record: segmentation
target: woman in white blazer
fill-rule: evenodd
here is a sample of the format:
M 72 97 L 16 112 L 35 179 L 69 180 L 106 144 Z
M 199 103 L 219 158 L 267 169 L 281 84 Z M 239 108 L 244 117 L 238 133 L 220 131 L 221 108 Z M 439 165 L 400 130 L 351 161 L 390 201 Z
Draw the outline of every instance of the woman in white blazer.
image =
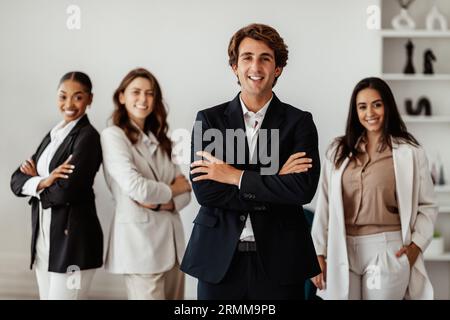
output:
M 312 235 L 322 273 L 311 280 L 319 288 L 318 295 L 326 299 L 433 299 L 433 289 L 426 271 L 422 254 L 432 239 L 437 210 L 432 182 L 425 153 L 413 136 L 409 134 L 400 116 L 391 90 L 383 80 L 376 78 L 365 78 L 357 84 L 352 94 L 345 135 L 336 139 L 329 149 L 322 167 L 317 204 L 312 230 Z
M 129 299 L 184 299 L 184 275 L 179 269 L 179 264 L 183 256 L 185 248 L 184 233 L 179 213 L 190 201 L 190 184 L 182 174 L 179 167 L 171 161 L 172 144 L 167 135 L 168 126 L 166 121 L 167 115 L 163 102 L 161 90 L 157 80 L 149 71 L 141 68 L 130 71 L 124 78 L 113 96 L 115 107 L 112 119 L 114 125 L 105 129 L 101 134 L 105 179 L 115 201 L 115 212 L 110 233 L 105 266 L 108 272 L 124 275 Z

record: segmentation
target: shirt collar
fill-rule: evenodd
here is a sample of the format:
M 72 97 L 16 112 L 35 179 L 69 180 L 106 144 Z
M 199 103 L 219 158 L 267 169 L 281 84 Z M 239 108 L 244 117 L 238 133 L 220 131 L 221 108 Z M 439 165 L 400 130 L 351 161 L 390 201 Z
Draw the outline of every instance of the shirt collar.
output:
M 244 102 L 242 99 L 241 95 L 240 93 L 239 97 L 242 109 L 243 115 L 245 116 L 246 114 L 253 115 L 254 115 L 259 118 L 263 118 L 273 98 L 273 93 L 270 99 L 266 103 L 259 111 L 255 113 L 251 111 L 249 111 Z
M 57 138 L 65 138 L 76 125 L 83 116 L 82 116 L 77 119 L 73 120 L 66 124 L 67 123 L 63 120 L 60 122 L 51 130 L 50 135 L 52 141 Z
M 367 152 L 366 148 L 367 148 L 368 141 L 367 140 L 366 133 L 364 132 L 358 139 L 355 147 L 358 151 L 363 152 Z M 379 142 L 378 140 L 377 150 L 376 148 L 377 153 L 382 153 L 384 150 L 385 152 L 385 146 L 383 143 L 382 139 L 381 137 Z

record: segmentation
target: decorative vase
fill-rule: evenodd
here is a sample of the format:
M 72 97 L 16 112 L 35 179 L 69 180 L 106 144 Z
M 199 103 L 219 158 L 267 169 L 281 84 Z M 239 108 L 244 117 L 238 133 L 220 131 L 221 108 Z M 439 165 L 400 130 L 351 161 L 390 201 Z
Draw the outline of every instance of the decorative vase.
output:
M 391 23 L 394 29 L 399 30 L 411 30 L 415 29 L 416 25 L 414 21 L 409 15 L 406 9 L 401 7 L 400 14 L 394 17 Z
M 448 27 L 447 26 L 447 20 L 446 20 L 444 15 L 440 12 L 436 5 L 436 1 L 435 1 L 432 8 L 427 16 L 426 21 L 426 29 L 430 31 L 435 30 L 434 26 L 437 22 L 438 26 L 437 30 L 444 31 L 446 31 Z

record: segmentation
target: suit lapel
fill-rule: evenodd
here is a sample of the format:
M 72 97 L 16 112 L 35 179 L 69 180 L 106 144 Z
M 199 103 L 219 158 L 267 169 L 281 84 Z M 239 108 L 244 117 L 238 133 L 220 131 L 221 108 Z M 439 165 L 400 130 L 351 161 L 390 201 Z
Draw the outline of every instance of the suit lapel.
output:
M 50 131 L 44 138 L 36 153 L 35 161 L 36 165 L 43 152 L 46 148 L 50 142 L 51 140 L 50 135 Z
M 84 115 L 78 122 L 63 141 L 56 151 L 50 163 L 49 167 L 49 171 L 52 172 L 56 167 L 62 163 L 67 160 L 68 154 L 67 149 L 72 145 L 73 141 L 79 133 L 80 129 L 90 123 L 88 119 L 87 115 Z M 50 135 L 49 138 L 50 140 Z
M 239 94 L 231 101 L 230 101 L 224 113 L 225 125 L 225 129 L 241 130 L 245 133 L 246 129 L 244 121 L 244 118 L 240 101 Z M 245 163 L 248 164 L 249 162 L 249 148 L 248 141 L 245 135 Z M 242 151 L 236 149 L 240 146 L 234 143 L 234 155 L 233 164 L 239 164 L 237 161 L 237 154 Z M 226 132 L 224 132 L 225 137 L 224 142 L 224 148 L 227 145 L 226 140 Z M 227 159 L 223 159 L 224 161 Z
M 274 93 L 268 108 L 258 134 L 258 140 L 254 154 L 254 156 L 257 161 L 249 162 L 249 147 L 247 139 L 245 137 L 245 164 L 253 163 L 254 164 L 259 163 L 259 154 L 267 154 L 267 149 L 271 142 L 271 138 L 270 129 L 279 129 L 285 117 L 285 110 L 283 105 Z M 238 95 L 229 104 L 224 113 L 226 124 L 226 128 L 233 129 L 240 129 L 246 131 L 242 109 L 238 93 Z M 266 143 L 263 144 L 261 150 L 259 150 L 259 142 L 261 134 L 261 129 L 266 129 Z M 235 148 L 235 161 L 237 152 Z
M 332 201 L 330 202 L 332 205 L 336 205 L 335 209 L 330 211 L 337 212 L 336 220 L 340 223 L 340 228 L 343 232 L 344 238 L 346 233 L 345 229 L 344 216 L 345 215 L 344 210 L 345 210 L 343 202 L 342 193 L 342 176 L 344 171 L 348 165 L 350 161 L 350 157 L 347 157 L 343 162 L 339 168 L 339 169 L 335 170 L 332 178 L 334 179 L 330 183 L 332 189 L 337 191 L 335 195 L 337 202 Z M 334 162 L 332 165 L 334 166 Z
M 393 140 L 392 144 L 393 150 L 392 149 L 393 157 L 396 186 L 397 199 L 401 222 L 402 236 L 404 241 L 406 240 L 406 236 L 409 231 L 409 223 L 411 215 L 412 207 L 413 184 L 414 168 L 413 156 L 411 148 L 404 144 L 396 144 Z
M 271 130 L 275 129 L 279 130 L 281 125 L 285 118 L 285 107 L 277 97 L 274 93 L 273 98 L 269 105 L 263 121 L 261 125 L 260 129 L 258 133 L 258 139 L 255 154 L 258 158 L 258 164 L 260 160 L 258 156 L 262 154 L 267 155 L 267 149 L 271 144 Z M 260 144 L 260 139 L 265 139 L 266 143 Z M 264 134 L 265 138 L 261 138 Z M 280 141 L 276 142 L 280 144 Z M 279 150 L 281 147 L 279 144 Z M 262 133 L 265 132 L 265 134 Z M 270 156 L 273 157 L 273 155 Z
M 135 146 L 136 151 L 142 156 L 152 172 L 156 180 L 159 181 L 161 180 L 156 167 L 154 161 L 152 161 L 152 155 L 148 149 L 148 148 L 144 143 L 142 139 L 142 132 L 141 135 Z M 157 150 L 155 150 L 156 154 Z

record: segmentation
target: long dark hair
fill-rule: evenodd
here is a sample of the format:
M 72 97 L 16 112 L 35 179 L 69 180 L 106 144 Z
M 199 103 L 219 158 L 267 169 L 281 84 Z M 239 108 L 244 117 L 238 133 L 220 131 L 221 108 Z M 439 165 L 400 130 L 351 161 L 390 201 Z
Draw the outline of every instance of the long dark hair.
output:
M 395 100 L 394 96 L 390 88 L 386 82 L 379 78 L 373 77 L 369 77 L 358 82 L 353 91 L 351 97 L 346 126 L 345 135 L 336 139 L 331 147 L 336 147 L 333 161 L 337 169 L 350 154 L 354 155 L 358 154 L 356 143 L 365 131 L 365 129 L 359 120 L 357 112 L 356 97 L 361 90 L 368 88 L 378 91 L 384 104 L 384 121 L 381 141 L 384 147 L 387 146 L 392 149 L 391 137 L 395 138 L 400 143 L 407 143 L 414 146 L 419 146 L 418 142 L 407 130 L 406 126 L 400 116 Z
M 132 81 L 137 78 L 149 79 L 153 93 L 153 110 L 149 116 L 145 119 L 144 128 L 144 132 L 151 131 L 157 139 L 161 147 L 171 159 L 172 149 L 172 142 L 167 135 L 168 130 L 167 117 L 167 113 L 163 101 L 162 92 L 159 84 L 155 76 L 147 70 L 143 68 L 136 68 L 138 69 L 131 70 L 123 79 L 113 95 L 113 100 L 115 107 L 112 117 L 113 124 L 119 127 L 123 130 L 130 141 L 134 144 L 138 141 L 139 135 L 139 131 L 135 126 L 131 124 L 125 105 L 120 103 L 119 99 L 119 95 L 125 91 L 125 90 Z

